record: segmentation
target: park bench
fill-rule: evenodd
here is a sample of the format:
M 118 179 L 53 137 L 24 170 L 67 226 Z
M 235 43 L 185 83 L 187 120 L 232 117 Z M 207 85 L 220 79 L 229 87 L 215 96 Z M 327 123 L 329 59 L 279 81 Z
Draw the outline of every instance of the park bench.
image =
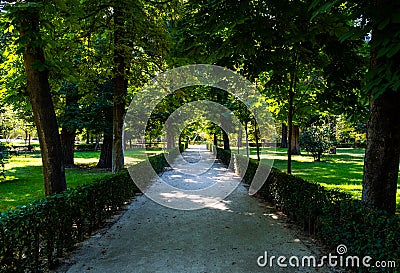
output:
M 11 150 L 8 151 L 10 155 L 17 155 L 22 154 L 22 153 L 26 155 L 27 152 L 32 152 L 34 149 L 34 147 L 30 145 L 13 145 Z

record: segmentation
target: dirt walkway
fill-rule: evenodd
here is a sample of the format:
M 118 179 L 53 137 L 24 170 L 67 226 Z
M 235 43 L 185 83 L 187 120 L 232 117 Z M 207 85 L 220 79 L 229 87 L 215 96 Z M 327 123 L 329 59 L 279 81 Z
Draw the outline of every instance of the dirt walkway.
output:
M 291 267 L 286 259 L 287 268 L 278 267 L 275 258 L 273 269 L 268 266 L 260 267 L 257 263 L 258 257 L 268 253 L 268 260 L 271 256 L 300 257 L 314 255 L 315 248 L 307 240 L 301 239 L 295 231 L 286 227 L 285 222 L 262 202 L 248 195 L 245 186 L 241 184 L 224 200 L 200 210 L 177 210 L 162 206 L 142 195 L 135 199 L 114 225 L 87 240 L 57 272 L 120 272 L 169 272 L 173 273 L 182 272 L 241 272 L 329 272 L 325 269 L 304 267 Z M 229 177 L 230 182 L 235 180 L 239 184 L 239 178 L 219 163 L 215 163 L 209 172 L 197 176 L 175 170 L 166 171 L 162 176 L 170 185 L 194 188 L 202 187 L 202 183 L 209 185 L 213 183 L 227 183 L 222 177 Z M 190 151 L 184 158 L 190 163 L 196 162 L 196 156 L 211 157 L 206 151 Z

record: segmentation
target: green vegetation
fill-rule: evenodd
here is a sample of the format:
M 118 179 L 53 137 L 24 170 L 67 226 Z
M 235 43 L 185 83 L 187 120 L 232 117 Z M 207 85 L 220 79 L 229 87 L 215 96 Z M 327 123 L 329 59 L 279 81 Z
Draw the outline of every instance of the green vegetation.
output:
M 43 175 L 41 158 L 40 154 L 27 154 L 27 156 L 21 155 L 12 157 L 5 166 L 6 178 L 0 178 L 0 211 L 5 211 L 20 205 L 25 205 L 33 201 L 44 197 Z M 66 169 L 67 188 L 74 188 L 81 185 L 90 184 L 97 178 L 105 177 L 109 172 L 109 170 L 92 168 L 97 164 L 100 152 L 75 152 L 75 162 L 78 167 Z M 144 151 L 143 149 L 131 150 L 126 152 L 126 158 L 129 158 L 129 163 L 137 163 L 144 159 L 145 153 L 150 154 L 160 153 L 162 150 L 154 148 Z
M 293 155 L 293 167 L 292 174 L 302 178 L 310 182 L 317 183 L 328 189 L 338 189 L 350 194 L 358 199 L 361 199 L 364 157 L 365 151 L 364 149 L 343 148 L 337 148 L 337 153 L 327 155 L 318 162 L 314 162 L 312 155 L 303 151 L 301 155 Z M 286 171 L 287 149 L 277 148 L 274 154 L 263 155 L 274 159 L 274 167 L 283 171 Z M 397 193 L 397 209 L 400 210 L 400 187 Z M 256 159 L 256 148 L 251 148 L 251 157 Z M 268 150 L 265 151 L 267 154 Z
M 103 142 L 97 167 L 111 169 L 115 172 L 123 168 L 123 140 L 132 141 L 161 139 L 161 129 L 173 110 L 193 101 L 205 100 L 217 102 L 231 110 L 244 126 L 245 139 L 275 141 L 258 134 L 259 123 L 256 111 L 249 111 L 237 97 L 209 85 L 206 91 L 202 86 L 187 86 L 166 97 L 153 109 L 145 135 L 136 137 L 123 136 L 123 119 L 130 101 L 153 76 L 172 68 L 194 63 L 215 64 L 233 70 L 250 80 L 264 97 L 246 102 L 253 106 L 266 101 L 276 123 L 282 124 L 281 138 L 282 147 L 288 147 L 287 172 L 292 173 L 291 155 L 299 154 L 299 136 L 309 129 L 308 118 L 317 115 L 330 116 L 329 127 L 341 137 L 355 143 L 365 143 L 366 120 L 368 120 L 368 146 L 365 153 L 365 167 L 363 173 L 363 201 L 370 206 L 395 213 L 400 149 L 400 128 L 397 124 L 400 117 L 400 76 L 398 62 L 400 54 L 399 29 L 399 5 L 391 1 L 340 1 L 324 0 L 302 1 L 234 1 L 230 0 L 112 1 L 42 0 L 10 1 L 0 0 L 0 134 L 2 138 L 30 139 L 39 134 L 41 139 L 45 195 L 63 192 L 67 187 L 63 165 L 74 165 L 74 147 L 76 139 L 96 139 L 96 144 Z M 227 135 L 214 125 L 207 130 L 214 135 L 215 145 L 218 141 L 218 134 L 222 133 L 225 149 L 230 145 Z M 317 161 L 326 147 L 312 140 Z M 172 134 L 166 134 L 167 148 L 175 146 Z M 183 135 L 191 135 L 199 128 L 191 128 Z M 154 93 L 146 97 L 155 99 L 158 94 Z M 155 102 L 150 99 L 145 105 Z
M 96 179 L 96 183 L 89 184 L 66 190 L 62 193 L 37 200 L 26 206 L 22 206 L 16 209 L 1 213 L 0 229 L 2 241 L 0 245 L 0 272 L 46 272 L 58 264 L 60 258 L 78 243 L 82 241 L 105 223 L 107 219 L 117 212 L 140 191 L 130 177 L 127 170 L 123 170 L 115 174 L 109 175 Z M 159 172 L 168 164 L 163 154 L 149 158 L 155 170 Z M 86 159 L 90 159 L 91 154 L 86 154 Z M 140 163 L 135 166 L 140 170 Z
M 0 0 L 0 139 L 17 139 L 28 143 L 40 136 L 41 154 L 30 154 L 7 158 L 4 147 L 0 147 L 0 185 L 0 212 L 32 202 L 36 204 L 5 213 L 11 226 L 2 229 L 1 239 L 8 237 L 7 253 L 0 250 L 0 259 L 6 257 L 11 265 L 8 271 L 38 271 L 38 256 L 48 251 L 47 261 L 52 262 L 52 243 L 64 244 L 65 227 L 78 230 L 97 217 L 119 208 L 134 186 L 125 179 L 103 178 L 111 170 L 114 174 L 127 166 L 140 162 L 145 156 L 160 153 L 161 149 L 135 150 L 123 152 L 124 142 L 136 145 L 145 142 L 165 142 L 167 148 L 182 147 L 183 141 L 200 136 L 214 143 L 223 142 L 224 149 L 237 145 L 249 151 L 248 146 L 259 147 L 260 142 L 274 142 L 281 138 L 281 148 L 269 154 L 278 169 L 287 170 L 287 174 L 274 169 L 275 178 L 268 178 L 262 193 L 300 223 L 313 222 L 322 233 L 322 238 L 333 237 L 357 250 L 363 247 L 378 257 L 391 257 L 385 251 L 395 247 L 398 255 L 399 246 L 392 243 L 400 240 L 398 219 L 392 216 L 399 207 L 398 175 L 400 152 L 400 76 L 400 6 L 394 1 L 349 1 L 341 0 L 283 1 L 189 0 L 151 1 L 37 0 L 15 1 Z M 229 92 L 229 77 L 214 83 L 211 76 L 215 71 L 203 73 L 196 69 L 197 83 L 159 97 L 153 88 L 143 104 L 145 110 L 150 105 L 151 113 L 137 112 L 149 117 L 145 133 L 138 136 L 128 134 L 126 129 L 136 130 L 137 120 L 125 127 L 126 106 L 154 76 L 175 67 L 196 63 L 215 64 L 239 73 L 251 82 L 261 94 L 258 99 L 245 95 L 242 99 Z M 173 112 L 186 104 L 202 100 L 215 102 L 231 111 L 243 126 L 232 140 L 224 130 L 204 116 L 196 115 L 197 120 L 185 128 L 178 142 L 174 123 L 163 134 L 163 128 Z M 275 122 L 281 125 L 278 133 L 268 137 L 260 133 L 273 122 L 260 122 L 260 112 L 255 109 L 266 102 Z M 368 141 L 367 149 L 338 149 L 336 153 L 319 159 L 335 142 L 363 146 Z M 47 242 L 25 244 L 39 228 Z M 166 164 L 160 155 L 151 159 L 154 168 L 159 170 Z M 230 114 L 212 113 L 222 123 L 228 123 Z M 24 258 L 33 246 L 37 254 L 34 261 Z M 300 144 L 315 156 L 300 155 Z M 381 241 L 367 241 L 376 231 Z M 314 124 L 317 117 L 327 117 L 327 122 Z M 51 241 L 56 230 L 61 229 L 61 237 Z M 259 150 L 253 149 L 250 156 L 259 159 Z M 80 146 L 76 154 L 76 140 L 88 143 Z M 174 78 L 167 86 L 176 87 Z M 78 186 L 83 191 L 76 195 Z M 39 252 L 39 246 L 47 249 Z
M 398 265 L 400 250 L 398 244 L 400 236 L 400 218 L 395 215 L 389 215 L 385 210 L 377 210 L 363 205 L 362 200 L 356 200 L 349 194 L 334 190 L 329 190 L 316 183 L 311 183 L 301 178 L 283 172 L 273 167 L 270 174 L 257 194 L 270 202 L 289 217 L 293 221 L 310 234 L 316 234 L 325 244 L 329 248 L 333 250 L 340 244 L 347 245 L 348 251 L 345 255 L 363 257 L 368 255 L 394 261 Z M 250 184 L 255 174 L 256 169 L 260 167 L 255 159 L 250 159 L 248 166 L 244 164 L 243 156 L 236 156 L 236 162 L 235 167 L 237 172 L 243 174 L 245 169 L 244 183 Z M 218 148 L 217 157 L 228 165 L 231 153 Z M 380 268 L 369 268 L 367 272 L 399 272 Z M 349 271 L 353 273 L 362 271 Z

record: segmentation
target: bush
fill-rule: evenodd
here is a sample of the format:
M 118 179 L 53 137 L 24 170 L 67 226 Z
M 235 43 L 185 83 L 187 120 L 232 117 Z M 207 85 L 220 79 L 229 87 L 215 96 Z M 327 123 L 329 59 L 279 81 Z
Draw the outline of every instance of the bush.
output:
M 318 184 L 308 182 L 300 178 L 282 172 L 273 167 L 264 184 L 257 194 L 273 204 L 309 233 L 318 235 L 333 253 L 339 244 L 346 244 L 348 251 L 347 256 L 356 255 L 360 257 L 370 256 L 376 261 L 395 261 L 398 267 L 400 264 L 400 217 L 387 214 L 383 211 L 378 211 L 367 207 L 359 200 L 354 200 L 351 195 L 335 190 L 328 190 Z M 250 159 L 247 170 L 243 178 L 243 183 L 250 184 L 258 166 L 258 161 Z M 217 155 L 225 164 L 230 163 L 225 159 L 230 158 L 230 152 L 219 149 Z M 243 173 L 242 156 L 234 154 L 236 165 L 238 173 Z M 386 269 L 370 268 L 366 272 L 391 272 Z M 367 268 L 359 268 L 361 272 Z
M 36 201 L 28 205 L 6 212 L 1 213 L 0 220 L 0 272 L 42 272 L 55 266 L 59 258 L 74 247 L 76 243 L 83 240 L 95 230 L 103 225 L 108 218 L 118 211 L 132 198 L 140 191 L 132 181 L 126 169 L 118 173 L 96 180 L 93 184 L 81 186 L 74 189 L 69 189 L 62 193 Z M 159 170 L 165 159 L 162 154 L 149 159 Z
M 320 127 L 312 126 L 300 136 L 300 147 L 304 149 L 308 152 L 311 153 L 315 161 L 320 161 L 321 156 L 326 152 L 333 146 L 333 142 L 329 140 L 331 134 L 328 126 L 324 126 Z

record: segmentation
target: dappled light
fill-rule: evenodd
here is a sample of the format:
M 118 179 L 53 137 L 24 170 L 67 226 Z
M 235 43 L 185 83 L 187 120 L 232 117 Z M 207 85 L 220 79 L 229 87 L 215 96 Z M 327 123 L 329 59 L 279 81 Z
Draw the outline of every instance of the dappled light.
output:
M 383 259 L 400 266 L 400 144 L 400 6 L 397 1 L 325 0 L 300 1 L 156 0 L 140 1 L 24 0 L 0 1 L 0 272 L 11 272 L 241 272 L 293 272 L 364 271 L 379 272 L 377 264 L 361 268 L 344 265 L 320 267 L 279 264 L 292 255 L 309 257 L 327 251 Z M 77 254 L 65 261 L 71 250 L 78 247 Z M 315 241 L 322 244 L 321 252 Z
M 216 198 L 208 197 L 200 195 L 192 194 L 187 194 L 183 192 L 179 191 L 174 191 L 170 193 L 160 193 L 161 196 L 169 200 L 170 200 L 174 199 L 183 204 L 187 203 L 188 205 L 186 206 L 191 207 L 192 203 L 197 203 L 203 205 L 207 208 L 216 209 L 225 211 L 232 212 L 229 208 L 226 203 L 222 202 L 221 201 L 220 199 Z

